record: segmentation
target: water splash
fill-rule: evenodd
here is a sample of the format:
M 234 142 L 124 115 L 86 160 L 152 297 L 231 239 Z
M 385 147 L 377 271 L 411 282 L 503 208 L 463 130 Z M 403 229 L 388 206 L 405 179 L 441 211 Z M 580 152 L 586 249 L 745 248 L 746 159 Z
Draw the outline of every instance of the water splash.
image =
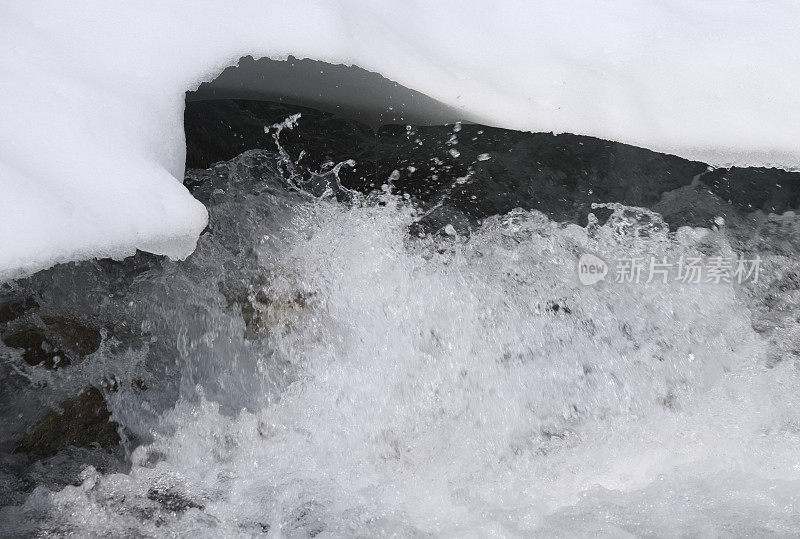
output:
M 538 212 L 517 210 L 490 218 L 467 234 L 410 236 L 408 230 L 422 215 L 412 203 L 387 189 L 369 196 L 352 195 L 346 205 L 336 201 L 336 166 L 324 173 L 328 187 L 315 192 L 313 179 L 279 148 L 278 153 L 252 151 L 197 175 L 198 197 L 210 205 L 211 221 L 194 254 L 186 263 L 162 262 L 127 282 L 119 298 L 104 298 L 97 315 L 126 323 L 134 335 L 92 358 L 109 366 L 130 361 L 129 379 L 144 376 L 151 387 L 145 393 L 122 389 L 110 397 L 114 416 L 137 441 L 129 473 L 102 473 L 86 467 L 78 483 L 59 490 L 38 486 L 21 505 L 0 509 L 6 528 L 46 534 L 89 533 L 255 535 L 499 535 L 624 533 L 668 535 L 677 530 L 735 534 L 789 533 L 798 527 L 796 446 L 800 441 L 800 380 L 788 351 L 763 336 L 773 331 L 792 331 L 788 323 L 754 324 L 753 316 L 768 300 L 770 284 L 599 283 L 589 288 L 580 284 L 574 268 L 581 253 L 594 252 L 608 258 L 639 255 L 664 257 L 699 256 L 742 250 L 745 240 L 726 229 L 683 228 L 671 233 L 655 212 L 616 204 L 596 204 L 613 212 L 603 224 L 593 217 L 585 227 L 554 222 Z M 106 274 L 73 267 L 59 269 L 41 277 L 48 290 L 60 283 L 105 295 L 112 284 Z M 761 246 L 774 282 L 791 273 L 797 262 Z M 789 302 L 780 311 L 796 316 L 799 302 Z M 275 140 L 294 120 L 272 126 Z

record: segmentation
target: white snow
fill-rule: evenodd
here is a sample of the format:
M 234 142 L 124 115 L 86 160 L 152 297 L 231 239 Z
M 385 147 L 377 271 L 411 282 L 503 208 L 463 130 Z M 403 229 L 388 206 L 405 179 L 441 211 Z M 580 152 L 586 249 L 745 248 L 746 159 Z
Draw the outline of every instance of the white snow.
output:
M 184 92 L 212 78 L 243 55 L 283 59 L 289 55 L 332 63 L 361 66 L 465 112 L 463 117 L 502 127 L 593 135 L 718 164 L 800 166 L 799 48 L 796 30 L 800 15 L 800 4 L 790 1 L 711 1 L 523 2 L 406 1 L 401 4 L 363 0 L 332 2 L 275 1 L 209 2 L 142 1 L 118 4 L 89 0 L 77 4 L 56 1 L 0 2 L 0 282 L 59 262 L 100 256 L 125 257 L 137 248 L 180 258 L 189 255 L 206 221 L 205 209 L 181 185 L 185 149 L 182 124 Z

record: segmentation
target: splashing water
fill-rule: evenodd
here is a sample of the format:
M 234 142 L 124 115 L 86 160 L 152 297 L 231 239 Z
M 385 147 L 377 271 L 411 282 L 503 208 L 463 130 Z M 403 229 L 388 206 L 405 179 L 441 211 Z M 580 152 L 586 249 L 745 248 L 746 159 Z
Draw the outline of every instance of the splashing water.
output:
M 640 535 L 793 533 L 800 529 L 800 379 L 789 349 L 798 342 L 796 289 L 779 309 L 767 306 L 773 284 L 798 269 L 794 258 L 770 246 L 767 228 L 798 227 L 794 214 L 767 217 L 758 239 L 767 279 L 758 284 L 610 283 L 582 287 L 576 276 L 577 259 L 586 251 L 611 258 L 652 255 L 671 259 L 741 251 L 751 244 L 727 231 L 684 227 L 672 234 L 653 211 L 616 205 L 604 225 L 592 217 L 586 227 L 552 221 L 539 212 L 518 210 L 490 218 L 468 234 L 409 235 L 409 228 L 420 216 L 412 203 L 387 191 L 366 197 L 337 188 L 336 168 L 318 174 L 328 188 L 299 190 L 297 164 L 281 152 L 252 151 L 206 171 L 195 171 L 199 198 L 209 205 L 212 220 L 195 253 L 185 264 L 160 261 L 143 272 L 113 279 L 96 264 L 60 267 L 37 277 L 51 308 L 87 309 L 127 330 L 103 339 L 103 345 L 66 379 L 19 370 L 59 388 L 114 375 L 120 389 L 107 394 L 112 412 L 131 440 L 130 470 L 103 473 L 87 466 L 73 485 L 52 489 L 40 484 L 18 504 L 0 510 L 5 531 L 140 535 L 396 535 L 488 536 L 634 534 Z M 147 392 L 129 390 L 134 379 L 145 380 Z

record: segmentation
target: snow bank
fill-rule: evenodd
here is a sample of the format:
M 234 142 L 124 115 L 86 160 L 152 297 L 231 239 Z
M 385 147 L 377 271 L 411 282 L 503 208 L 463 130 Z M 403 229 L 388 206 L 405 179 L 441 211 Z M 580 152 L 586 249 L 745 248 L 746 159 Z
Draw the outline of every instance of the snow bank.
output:
M 789 0 L 766 2 L 709 1 L 613 2 L 534 3 L 519 1 L 485 3 L 406 1 L 401 4 L 363 0 L 345 0 L 335 3 L 286 1 L 198 2 L 143 1 L 113 5 L 97 0 L 80 2 L 3 2 L 0 6 L 0 281 L 61 262 L 98 256 L 123 257 L 137 248 L 178 258 L 189 255 L 206 221 L 206 210 L 180 185 L 185 151 L 182 124 L 184 92 L 215 76 L 243 55 L 310 58 L 335 64 L 359 65 L 463 111 L 465 117 L 506 128 L 587 134 L 721 164 L 754 165 L 772 163 L 791 169 L 800 165 L 800 108 L 797 97 L 800 57 L 796 34 L 800 5 Z

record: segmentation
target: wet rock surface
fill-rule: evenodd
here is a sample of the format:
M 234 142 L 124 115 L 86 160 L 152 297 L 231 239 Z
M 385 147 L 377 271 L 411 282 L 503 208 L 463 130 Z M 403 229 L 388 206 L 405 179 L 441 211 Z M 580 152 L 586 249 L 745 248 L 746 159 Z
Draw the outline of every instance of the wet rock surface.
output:
M 743 211 L 755 211 L 760 210 L 766 213 L 782 213 L 788 210 L 800 207 L 800 173 L 783 171 L 779 169 L 757 168 L 745 168 L 733 167 L 728 169 L 722 168 L 714 170 L 702 176 L 700 181 L 721 198 Z
M 30 297 L 26 298 L 12 298 L 6 301 L 0 303 L 0 325 L 16 319 L 20 317 L 29 311 L 38 308 L 38 305 L 34 298 Z
M 120 451 L 110 452 L 98 446 L 80 447 L 69 446 L 61 450 L 54 456 L 37 459 L 23 453 L 0 454 L 0 507 L 21 504 L 35 487 L 42 486 L 55 491 L 69 485 L 77 486 L 81 484 L 84 478 L 84 471 L 88 466 L 101 473 L 124 473 L 128 471 L 129 467 Z
M 450 223 L 462 230 L 488 216 L 506 213 L 515 208 L 541 211 L 553 219 L 584 224 L 592 202 L 614 202 L 650 208 L 659 203 L 665 193 L 695 185 L 742 214 L 755 210 L 778 213 L 800 206 L 800 173 L 761 168 L 710 169 L 709 165 L 620 143 L 569 134 L 528 133 L 477 125 L 416 126 L 386 125 L 375 131 L 363 124 L 327 113 L 281 103 L 238 100 L 190 101 L 186 107 L 187 168 L 205 168 L 217 161 L 227 160 L 248 149 L 276 149 L 269 127 L 298 111 L 302 116 L 296 129 L 281 131 L 280 143 L 300 166 L 319 171 L 326 162 L 357 161 L 354 168 L 343 167 L 339 176 L 344 187 L 367 193 L 390 182 L 394 189 L 433 209 L 422 224 L 432 230 Z M 693 209 L 692 196 L 682 198 L 677 206 L 663 208 L 666 222 L 673 228 L 684 225 L 707 226 L 714 217 Z M 436 208 L 446 199 L 447 210 Z
M 188 169 L 204 169 L 219 161 L 227 161 L 247 150 L 260 148 L 275 149 L 273 137 L 274 130 L 268 129 L 293 114 L 302 113 L 303 120 L 298 127 L 281 133 L 281 143 L 297 159 L 303 149 L 312 148 L 300 163 L 316 170 L 327 160 L 337 162 L 352 158 L 359 162 L 372 163 L 375 158 L 375 134 L 371 128 L 356 121 L 340 119 L 332 114 L 308 108 L 279 103 L 256 101 L 224 99 L 220 100 L 187 102 L 184 119 L 187 136 L 187 154 L 186 165 Z M 375 172 L 365 166 L 363 174 L 356 175 L 359 179 L 369 177 Z M 352 172 L 345 172 L 342 177 L 348 177 Z
M 88 388 L 73 399 L 61 403 L 61 411 L 51 411 L 32 429 L 24 437 L 16 448 L 14 453 L 23 453 L 37 459 L 49 457 L 68 447 L 89 447 L 95 444 L 110 452 L 120 443 L 120 437 L 117 431 L 118 424 L 110 420 L 110 412 L 103 394 L 97 388 Z
M 12 348 L 20 350 L 23 360 L 31 366 L 41 365 L 48 369 L 54 369 L 70 365 L 96 351 L 100 347 L 101 337 L 99 331 L 71 320 L 65 320 L 49 317 L 43 317 L 41 326 L 24 325 L 20 328 L 13 329 L 2 338 L 3 343 Z
M 148 499 L 159 503 L 164 510 L 174 513 L 178 513 L 183 512 L 190 508 L 203 509 L 203 505 L 190 499 L 175 491 L 171 490 L 165 490 L 149 489 L 147 496 Z

